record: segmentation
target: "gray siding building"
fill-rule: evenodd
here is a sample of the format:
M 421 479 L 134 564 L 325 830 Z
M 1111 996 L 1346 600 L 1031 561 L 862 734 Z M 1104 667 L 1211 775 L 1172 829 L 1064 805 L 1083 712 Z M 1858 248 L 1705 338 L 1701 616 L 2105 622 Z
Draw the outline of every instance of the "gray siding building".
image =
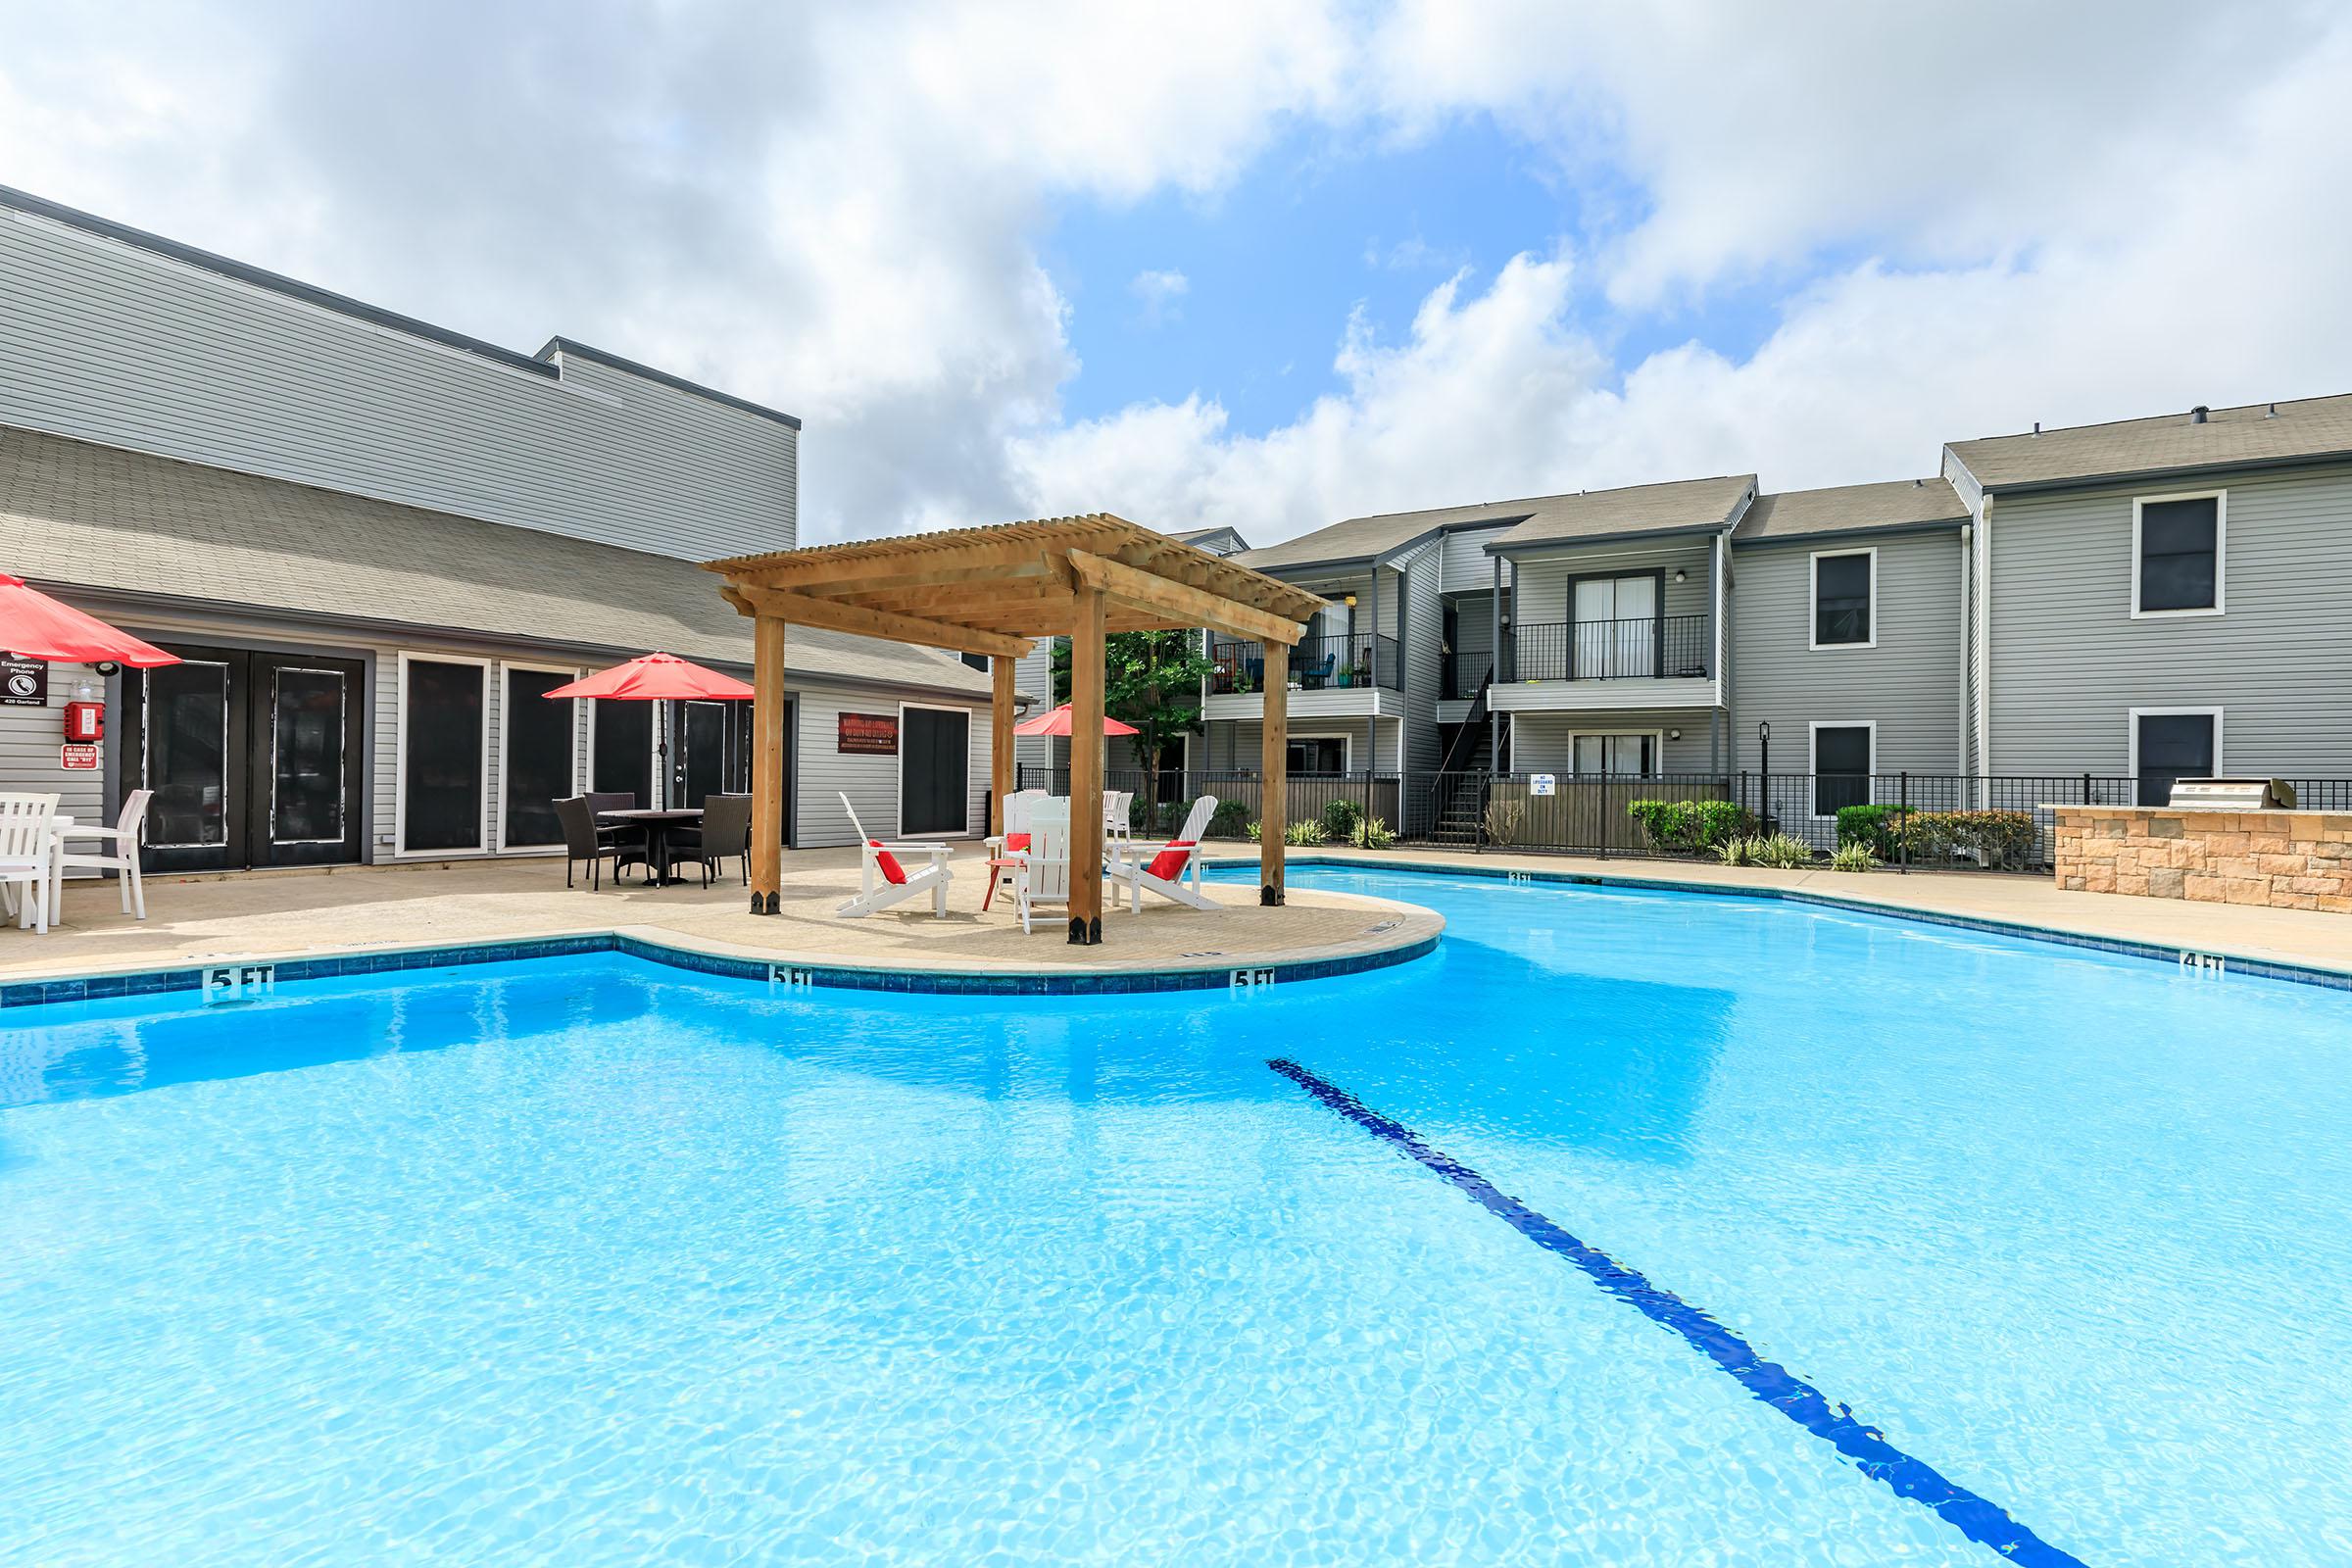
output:
M 750 731 L 745 704 L 585 703 L 542 698 L 544 689 L 637 654 L 660 650 L 748 675 L 751 625 L 726 606 L 699 560 L 795 545 L 798 419 L 561 337 L 527 356 L 17 193 L 0 193 L 0 567 L 179 654 L 185 662 L 148 673 L 52 667 L 47 707 L 0 706 L 0 772 L 10 788 L 58 792 L 65 812 L 107 821 L 131 789 L 156 790 L 147 856 L 161 870 L 552 854 L 560 842 L 550 801 L 593 787 L 679 805 L 747 786 Z M 792 842 L 808 846 L 853 840 L 836 793 L 848 793 L 873 831 L 962 835 L 980 830 L 988 773 L 987 676 L 930 651 L 796 627 L 787 645 Z M 58 708 L 85 689 L 108 704 L 102 768 L 66 771 Z M 844 713 L 925 730 L 919 758 L 844 741 Z M 909 798 L 939 805 L 910 824 L 900 808 Z

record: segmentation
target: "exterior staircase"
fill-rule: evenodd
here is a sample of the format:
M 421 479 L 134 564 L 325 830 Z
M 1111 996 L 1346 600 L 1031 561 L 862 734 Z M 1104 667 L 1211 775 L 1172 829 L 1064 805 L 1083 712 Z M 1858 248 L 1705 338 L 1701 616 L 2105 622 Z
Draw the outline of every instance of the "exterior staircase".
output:
M 1476 848 L 1483 840 L 1489 777 L 1494 770 L 1489 701 L 1492 673 L 1482 683 L 1433 783 L 1430 843 Z M 1499 716 L 1504 759 L 1508 762 L 1510 715 Z

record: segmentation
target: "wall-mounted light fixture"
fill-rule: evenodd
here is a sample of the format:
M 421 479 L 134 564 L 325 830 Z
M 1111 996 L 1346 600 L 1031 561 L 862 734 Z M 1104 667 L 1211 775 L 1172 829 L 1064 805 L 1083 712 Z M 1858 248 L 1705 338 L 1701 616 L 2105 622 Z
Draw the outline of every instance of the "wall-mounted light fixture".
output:
M 1666 733 L 1666 738 L 1670 741 L 1675 741 L 1679 742 L 1682 738 L 1682 732 L 1678 729 L 1669 729 Z
M 1347 607 L 1352 609 L 1356 607 L 1357 599 L 1353 593 L 1349 593 L 1345 596 L 1344 601 Z
M 1687 582 L 1687 570 L 1678 567 L 1674 572 L 1673 579 L 1675 583 L 1680 584 Z

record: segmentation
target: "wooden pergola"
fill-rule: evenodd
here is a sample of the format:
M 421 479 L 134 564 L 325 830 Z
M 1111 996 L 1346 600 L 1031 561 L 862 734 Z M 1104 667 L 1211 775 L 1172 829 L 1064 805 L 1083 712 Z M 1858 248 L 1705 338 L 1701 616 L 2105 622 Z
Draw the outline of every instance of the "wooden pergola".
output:
M 1109 514 L 1096 514 L 773 553 L 706 563 L 725 579 L 722 595 L 755 623 L 752 911 L 777 913 L 783 842 L 785 629 L 796 624 L 991 658 L 993 831 L 1003 832 L 1004 802 L 1014 791 L 1014 663 L 1041 637 L 1071 637 L 1071 943 L 1091 945 L 1102 939 L 1102 753 L 1106 636 L 1111 632 L 1205 628 L 1259 642 L 1264 650 L 1261 801 L 1261 904 L 1283 901 L 1289 652 L 1324 602 L 1313 594 Z

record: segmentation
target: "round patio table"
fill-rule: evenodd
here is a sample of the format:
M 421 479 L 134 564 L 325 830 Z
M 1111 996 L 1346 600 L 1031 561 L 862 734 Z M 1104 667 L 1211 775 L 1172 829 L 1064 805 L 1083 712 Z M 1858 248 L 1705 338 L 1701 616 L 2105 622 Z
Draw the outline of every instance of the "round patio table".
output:
M 671 835 L 679 826 L 699 826 L 704 814 L 701 808 L 624 808 L 599 812 L 599 821 L 628 823 L 642 826 L 647 833 L 649 865 L 652 885 L 661 886 L 676 885 L 685 879 L 671 875 Z

